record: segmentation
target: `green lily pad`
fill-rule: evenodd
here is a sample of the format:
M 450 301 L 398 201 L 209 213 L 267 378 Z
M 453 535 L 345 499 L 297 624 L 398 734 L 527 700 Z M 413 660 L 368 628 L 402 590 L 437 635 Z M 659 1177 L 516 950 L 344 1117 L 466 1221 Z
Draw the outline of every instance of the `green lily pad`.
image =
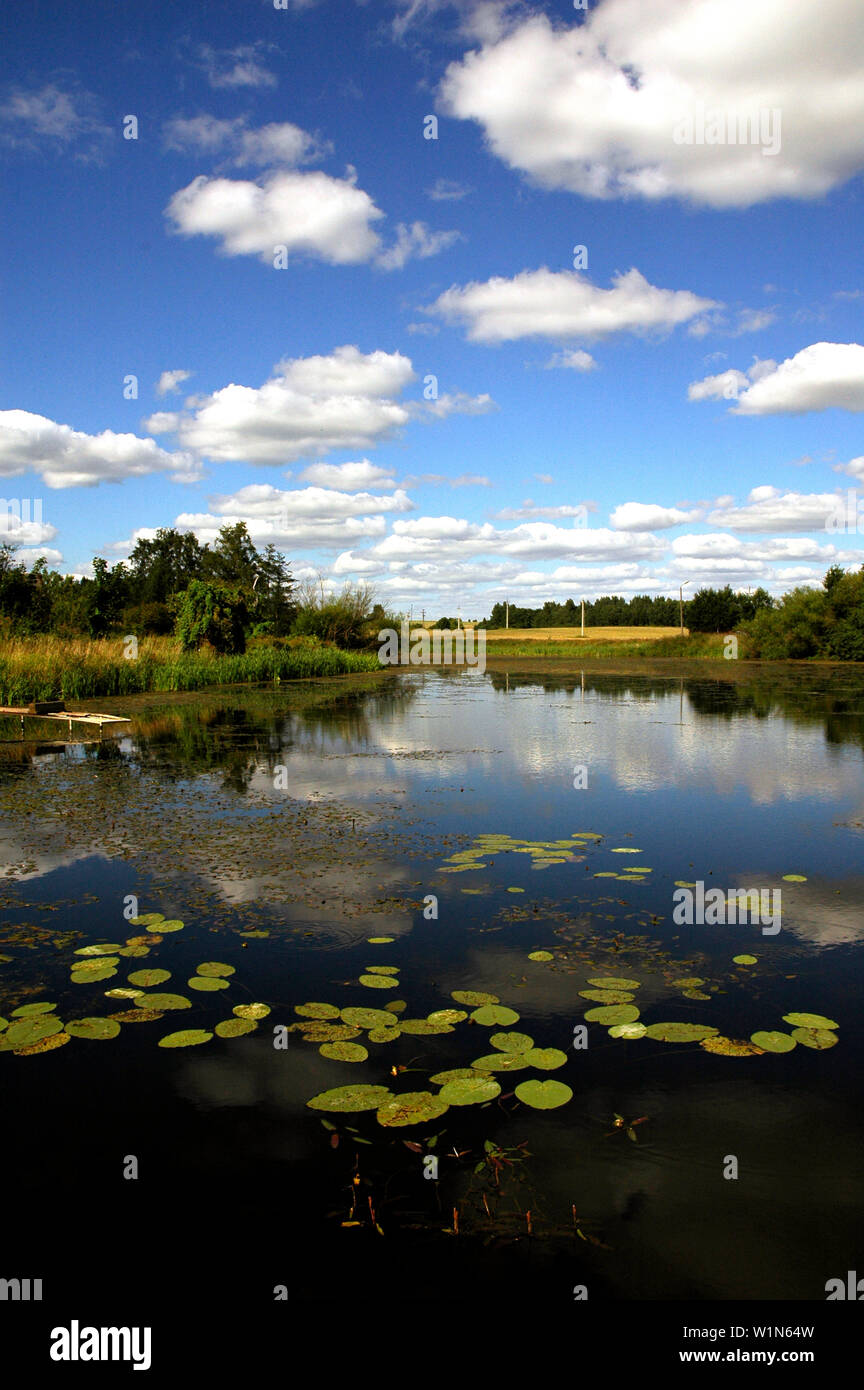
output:
M 140 958 L 150 954 L 150 947 L 140 944 L 126 946 L 118 949 L 117 954 L 125 958 Z
M 589 990 L 579 990 L 579 996 L 595 1002 L 607 1004 L 623 1004 L 633 1001 L 634 995 L 630 992 L 621 990 L 601 989 Z
M 74 952 L 75 955 L 87 957 L 108 955 L 120 949 L 122 943 L 105 943 L 101 945 L 89 945 L 81 948 L 77 948 Z
M 164 1048 L 176 1048 L 199 1045 L 210 1041 L 213 1036 L 212 1032 L 201 1029 L 188 1029 L 171 1033 L 160 1039 L 158 1045 Z
M 257 1020 L 265 1017 L 270 1014 L 271 1010 L 269 1006 L 263 1003 L 251 1003 L 253 1004 L 235 1006 L 232 1010 L 234 1015 L 241 1018 Z
M 148 926 L 147 930 L 164 934 L 176 932 L 184 928 L 185 924 L 182 920 L 177 919 L 163 920 L 154 926 Z M 188 1045 L 186 1044 L 171 1044 L 174 1045 Z
M 733 957 L 733 963 L 741 965 L 752 965 L 757 963 L 757 957 L 749 954 L 740 954 Z
M 515 1087 L 515 1094 L 518 1099 L 531 1108 L 543 1110 L 557 1108 L 567 1103 L 573 1096 L 572 1088 L 563 1083 L 550 1079 L 543 1081 L 531 1080 L 520 1083 Z
M 105 996 L 111 998 L 135 999 L 143 997 L 143 990 L 139 988 L 133 988 L 117 987 L 105 991 Z
M 342 1023 L 336 1023 L 311 1021 L 304 1025 L 293 1025 L 292 1030 L 298 1026 L 302 1028 L 304 1041 L 322 1043 L 341 1042 L 350 1040 L 361 1035 L 361 1030 L 357 1027 Z
M 295 1007 L 294 1012 L 304 1017 L 323 1020 L 338 1018 L 340 1013 L 337 1007 L 327 1003 L 309 1002 Z
M 700 990 L 687 988 L 687 989 L 682 990 L 682 995 L 686 998 L 703 1001 L 711 999 L 711 995 Z
M 428 1122 L 439 1117 L 449 1109 L 447 1101 L 427 1091 L 418 1091 L 392 1096 L 379 1107 L 377 1113 L 378 1122 L 384 1127 L 398 1127 Z
M 434 1011 L 427 1016 L 429 1022 L 434 1023 L 455 1024 L 464 1021 L 468 1016 L 466 1011 L 447 1008 L 440 1010 Z
M 238 1018 L 232 1018 L 216 1024 L 214 1031 L 219 1037 L 235 1037 L 244 1035 L 255 1030 L 257 1026 L 257 1021 Z
M 315 1096 L 306 1102 L 308 1108 L 331 1113 L 354 1113 L 376 1110 L 392 1096 L 389 1088 L 379 1085 L 360 1084 L 343 1086 L 327 1090 Z
M 116 968 L 112 966 L 98 967 L 92 970 L 84 971 L 72 970 L 70 977 L 70 982 L 78 984 L 88 984 L 97 982 L 104 979 L 110 978 L 117 974 Z
M 836 1033 L 831 1029 L 824 1029 L 800 1027 L 792 1030 L 791 1036 L 798 1043 L 806 1047 L 817 1050 L 825 1050 L 835 1045 L 839 1040 Z
M 671 986 L 683 989 L 681 990 L 698 988 L 704 984 L 705 980 L 700 977 L 686 977 L 671 981 Z
M 556 1069 L 565 1064 L 567 1060 L 567 1054 L 559 1049 L 551 1048 L 532 1048 L 523 1054 L 529 1065 L 541 1070 L 551 1070 Z
M 70 1035 L 64 1031 L 60 1031 L 20 1048 L 14 1049 L 16 1056 L 30 1056 L 53 1050 L 70 1042 Z
M 371 974 L 386 975 L 398 975 L 400 967 L 392 966 L 378 966 L 375 965 L 366 967 L 366 971 Z
M 453 1026 L 445 1023 L 434 1023 L 426 1019 L 410 1019 L 400 1018 L 399 1023 L 400 1028 L 403 1033 L 414 1035 L 433 1035 L 453 1032 Z
M 18 1018 L 36 1016 L 49 1013 L 56 1009 L 57 1004 L 49 1002 L 40 1002 L 23 1005 L 18 1007 L 12 1011 L 12 1018 Z
M 371 1029 L 366 1036 L 369 1042 L 380 1044 L 387 1043 L 401 1036 L 402 1030 L 398 1025 L 394 1027 Z
M 369 944 L 390 944 L 394 942 L 395 938 L 387 936 L 381 936 L 379 937 L 366 938 Z
M 783 1021 L 798 1027 L 822 1029 L 835 1029 L 839 1027 L 837 1023 L 821 1015 L 809 1013 L 790 1013 L 783 1016 Z
M 791 1051 L 796 1045 L 796 1040 L 788 1034 L 780 1031 L 762 1031 L 751 1033 L 751 1041 L 765 1052 L 783 1053 Z
M 467 991 L 459 990 L 451 992 L 451 997 L 458 1003 L 474 1008 L 486 1005 L 495 1005 L 500 1003 L 499 997 L 493 994 L 477 991 Z
M 135 1001 L 135 1005 L 160 1010 L 176 1010 L 191 1008 L 191 1001 L 183 996 L 171 993 L 160 993 L 154 992 L 142 996 L 140 1000 Z
M 509 1053 L 520 1052 L 526 1052 L 534 1046 L 533 1039 L 528 1035 L 517 1032 L 500 1032 L 490 1035 L 489 1040 L 490 1044 L 498 1050 Z
M 399 987 L 399 981 L 393 979 L 389 976 L 385 976 L 374 974 L 363 974 L 359 976 L 359 983 L 367 988 L 380 989 L 394 989 Z
M 368 1051 L 364 1046 L 351 1042 L 340 1041 L 336 1042 L 323 1043 L 319 1048 L 319 1052 L 322 1056 L 335 1060 L 354 1063 L 363 1061 L 368 1058 Z
M 631 1004 L 601 1006 L 588 1010 L 584 1016 L 587 1021 L 602 1023 L 608 1025 L 635 1022 L 640 1016 L 639 1008 Z
M 532 952 L 528 954 L 528 959 L 535 962 L 545 962 L 554 960 L 554 955 L 548 951 L 542 950 Z
M 685 1043 L 698 1041 L 716 1035 L 719 1031 L 716 1027 L 678 1022 L 662 1022 L 646 1026 L 646 1035 L 655 1040 L 678 1043 Z
M 473 1068 L 457 1068 L 443 1071 L 430 1076 L 429 1081 L 442 1086 L 454 1081 L 463 1080 L 475 1077 L 477 1073 Z
M 588 984 L 596 988 L 607 990 L 632 990 L 640 987 L 639 981 L 622 977 L 596 977 L 588 980 Z
M 159 913 L 148 913 L 129 919 L 130 924 L 134 926 L 140 926 L 151 927 L 165 920 L 164 915 Z
M 783 881 L 792 882 L 807 882 L 807 877 L 799 874 L 786 874 L 782 876 Z
M 65 1031 L 71 1036 L 95 1040 L 108 1040 L 118 1035 L 121 1030 L 120 1024 L 114 1020 L 109 1018 L 88 1017 L 67 1023 Z
M 639 849 L 627 847 L 616 847 L 610 849 L 610 852 L 624 854 L 638 854 L 644 852 Z
M 386 1010 L 352 1006 L 342 1010 L 340 1016 L 345 1023 L 363 1028 L 386 1027 L 391 1026 L 394 1015 Z
M 202 976 L 219 978 L 231 976 L 235 973 L 235 967 L 221 962 L 208 961 L 201 964 L 197 967 L 197 973 Z
M 497 1005 L 484 1005 L 474 1010 L 471 1015 L 474 1022 L 483 1026 L 493 1026 L 506 1027 L 518 1021 L 520 1017 L 519 1013 L 508 1007 Z
M 623 1038 L 629 1040 L 634 1040 L 645 1036 L 647 1026 L 640 1022 L 616 1024 L 608 1029 L 609 1035 L 614 1038 Z
M 63 1031 L 64 1026 L 61 1020 L 52 1014 L 41 1014 L 19 1020 L 10 1024 L 3 1036 L 4 1048 L 14 1050 L 33 1044 L 53 1034 Z
M 391 1000 L 384 1007 L 386 1011 L 395 1014 L 402 1014 L 407 1008 L 407 1002 L 403 1000 Z
M 220 977 L 201 976 L 197 975 L 188 979 L 187 983 L 189 987 L 200 992 L 214 992 L 229 987 L 229 981 Z
M 719 1035 L 715 1035 L 702 1040 L 701 1045 L 703 1049 L 713 1054 L 737 1057 L 759 1055 L 763 1054 L 763 1049 L 752 1042 L 740 1039 L 732 1039 Z
M 138 986 L 149 987 L 163 983 L 171 977 L 171 972 L 163 969 L 145 969 L 131 973 L 128 978 L 131 984 Z
M 530 1065 L 527 1056 L 527 1051 L 522 1053 L 497 1051 L 497 1052 L 479 1058 L 472 1062 L 472 1068 L 481 1072 L 510 1071 L 524 1069 Z
M 495 1099 L 502 1092 L 499 1084 L 494 1078 L 475 1075 L 471 1078 L 463 1078 L 450 1081 L 444 1084 L 439 1094 L 440 1098 L 449 1105 L 461 1106 L 484 1103 Z
M 163 1011 L 155 1010 L 146 1007 L 134 1008 L 128 1010 L 114 1013 L 108 1016 L 120 1023 L 138 1023 L 154 1021 L 164 1017 Z
M 524 888 L 516 886 L 508 886 L 505 890 L 509 893 L 521 894 L 525 892 Z

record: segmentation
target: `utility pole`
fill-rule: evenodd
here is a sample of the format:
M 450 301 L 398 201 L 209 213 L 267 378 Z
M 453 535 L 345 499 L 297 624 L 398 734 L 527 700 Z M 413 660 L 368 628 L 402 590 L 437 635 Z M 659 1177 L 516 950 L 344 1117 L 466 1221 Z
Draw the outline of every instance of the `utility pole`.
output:
M 685 581 L 683 585 L 679 586 L 679 609 L 680 631 L 680 635 L 684 636 L 683 609 L 683 588 L 692 581 Z
M 581 636 L 584 637 L 585 633 L 585 605 L 584 598 L 581 602 Z
M 509 600 L 505 600 L 506 615 L 505 618 L 505 628 L 509 630 Z

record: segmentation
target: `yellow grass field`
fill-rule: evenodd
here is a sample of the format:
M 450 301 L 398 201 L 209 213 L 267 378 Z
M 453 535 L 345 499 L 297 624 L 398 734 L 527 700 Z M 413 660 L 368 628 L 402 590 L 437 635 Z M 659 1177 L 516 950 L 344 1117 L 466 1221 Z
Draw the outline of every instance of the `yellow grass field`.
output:
M 580 627 L 552 627 L 521 629 L 516 628 L 488 630 L 486 636 L 487 643 L 498 641 L 523 642 L 547 642 L 632 641 L 658 640 L 679 635 L 680 629 L 676 626 L 609 626 L 591 627 L 586 624 L 585 635 L 582 639 Z M 689 630 L 685 626 L 684 634 L 689 636 Z

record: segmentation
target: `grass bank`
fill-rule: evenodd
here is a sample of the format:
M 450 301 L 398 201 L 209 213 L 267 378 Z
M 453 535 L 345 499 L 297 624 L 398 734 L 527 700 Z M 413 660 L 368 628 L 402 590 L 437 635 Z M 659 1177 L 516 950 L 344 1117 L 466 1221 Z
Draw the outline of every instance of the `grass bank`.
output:
M 335 676 L 381 670 L 376 652 L 346 651 L 327 646 L 251 646 L 244 655 L 222 656 L 212 653 L 184 653 L 174 638 L 147 638 L 140 642 L 136 659 L 125 658 L 123 639 L 88 640 L 41 637 L 3 642 L 0 646 L 0 705 L 24 705 L 35 699 L 80 700 L 95 697 L 200 690 L 210 686 Z
M 486 663 L 509 657 L 547 658 L 577 660 L 584 658 L 664 658 L 671 659 L 724 660 L 724 636 L 720 634 L 695 633 L 688 635 L 676 635 L 646 640 L 641 638 L 608 640 L 603 638 L 573 638 L 562 641 L 548 640 L 504 640 L 486 641 Z

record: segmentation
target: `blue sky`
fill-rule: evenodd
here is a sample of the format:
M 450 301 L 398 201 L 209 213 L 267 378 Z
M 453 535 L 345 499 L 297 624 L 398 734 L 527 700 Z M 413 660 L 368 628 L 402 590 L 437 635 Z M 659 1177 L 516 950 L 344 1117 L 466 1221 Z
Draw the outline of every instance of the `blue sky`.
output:
M 854 509 L 864 470 L 861 246 L 864 154 L 864 11 L 849 0 L 603 0 L 586 6 L 431 0 L 216 0 L 206 4 L 91 0 L 76 7 L 11 0 L 0 15 L 5 66 L 0 84 L 0 160 L 4 191 L 0 357 L 0 490 L 30 521 L 12 529 L 28 563 L 43 553 L 62 572 L 87 573 L 93 555 L 124 559 L 137 537 L 174 524 L 212 540 L 221 524 L 244 518 L 257 544 L 276 543 L 298 577 L 369 581 L 388 607 L 482 618 L 499 598 L 529 604 L 609 593 L 674 593 L 681 582 L 784 589 L 820 580 L 828 565 L 863 563 Z M 853 512 L 832 522 L 853 488 Z

